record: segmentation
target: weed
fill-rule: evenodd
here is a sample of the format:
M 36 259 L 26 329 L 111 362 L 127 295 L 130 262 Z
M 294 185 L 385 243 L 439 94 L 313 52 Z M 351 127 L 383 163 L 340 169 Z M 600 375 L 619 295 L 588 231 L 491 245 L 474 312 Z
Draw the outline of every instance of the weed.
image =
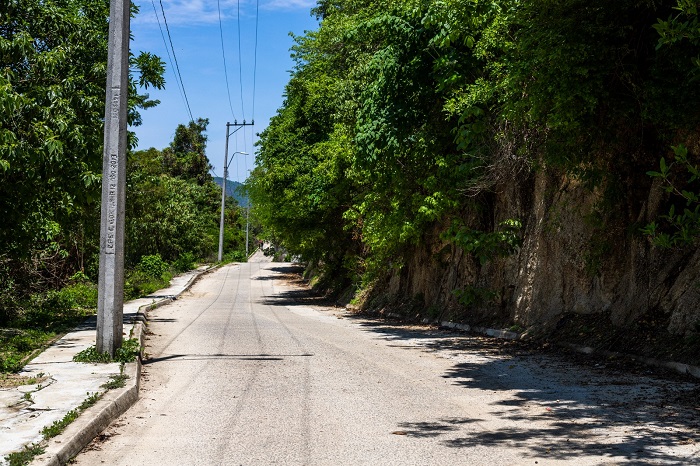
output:
M 62 419 L 55 421 L 49 426 L 44 427 L 41 432 L 45 439 L 49 439 L 57 436 L 63 432 L 67 426 L 77 419 L 80 413 L 79 409 L 75 409 L 66 413 L 66 415 Z
M 524 329 L 523 327 L 518 324 L 515 324 L 508 328 L 509 331 L 517 333 L 522 333 Z
M 32 444 L 24 447 L 23 451 L 11 453 L 5 457 L 5 459 L 9 466 L 22 466 L 30 464 L 33 459 L 37 456 L 43 454 L 46 450 L 40 445 L 36 444 Z
M 87 397 L 81 404 L 78 408 L 78 410 L 82 412 L 83 411 L 96 404 L 96 402 L 100 399 L 102 395 L 97 392 L 90 394 L 88 391 L 87 395 Z
M 60 290 L 54 290 L 34 294 L 22 300 L 16 306 L 18 310 L 11 321 L 7 322 L 7 327 L 0 330 L 0 372 L 18 372 L 31 357 L 60 335 L 76 325 L 86 317 L 94 314 L 96 301 L 96 286 L 85 282 L 76 282 Z
M 121 348 L 118 348 L 113 359 L 108 353 L 99 353 L 94 345 L 80 352 L 74 356 L 73 361 L 77 362 L 92 363 L 104 363 L 119 362 L 124 363 L 133 362 L 140 353 L 140 347 L 138 341 L 135 339 L 126 339 L 123 343 Z
M 160 289 L 167 287 L 173 275 L 168 272 L 164 272 L 162 276 L 158 277 L 152 277 L 136 269 L 128 274 L 124 287 L 124 294 L 125 300 L 147 296 Z
M 108 390 L 125 387 L 126 381 L 129 377 L 128 375 L 121 373 L 123 374 L 113 375 L 111 376 L 111 380 L 100 386 Z
M 468 307 L 473 305 L 477 306 L 485 304 L 494 299 L 497 295 L 495 291 L 486 288 L 469 285 L 465 287 L 466 288 L 454 290 L 453 293 L 462 306 Z
M 66 415 L 61 419 L 54 422 L 49 426 L 44 427 L 41 432 L 45 439 L 49 439 L 60 435 L 65 429 L 69 425 L 76 420 L 83 411 L 92 406 L 102 397 L 99 393 L 92 393 L 94 394 L 87 393 L 87 398 L 83 401 L 79 407 L 66 413 Z
M 77 362 L 92 363 L 108 363 L 112 362 L 112 358 L 107 352 L 101 353 L 97 350 L 96 346 L 91 346 L 82 351 L 78 353 L 73 357 L 73 361 Z
M 27 392 L 23 394 L 22 398 L 23 400 L 28 402 L 33 403 L 33 401 L 32 397 L 31 392 Z

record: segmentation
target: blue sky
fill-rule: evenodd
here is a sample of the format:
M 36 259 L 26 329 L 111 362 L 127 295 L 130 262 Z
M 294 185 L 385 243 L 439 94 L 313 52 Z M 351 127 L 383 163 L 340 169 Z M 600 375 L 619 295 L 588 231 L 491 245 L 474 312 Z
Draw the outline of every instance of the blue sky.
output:
M 236 151 L 247 152 L 248 156 L 237 154 L 230 166 L 229 179 L 243 181 L 254 165 L 254 149 L 255 134 L 263 130 L 282 103 L 284 87 L 289 78 L 289 70 L 294 66 L 288 49 L 294 44 L 289 32 L 299 35 L 318 26 L 316 19 L 310 15 L 310 10 L 315 4 L 315 0 L 258 0 L 220 0 L 223 28 L 219 28 L 219 15 L 216 0 L 162 0 L 186 94 L 193 117 L 209 118 L 207 154 L 217 176 L 222 176 L 227 122 L 255 120 L 255 126 L 242 129 L 232 136 L 229 145 L 229 155 Z M 168 56 L 154 10 L 155 4 L 166 41 L 168 40 L 160 10 L 160 0 L 134 0 L 141 13 L 130 23 L 134 39 L 131 44 L 132 53 L 146 51 L 159 55 L 166 63 L 166 90 L 147 89 L 151 98 L 161 100 L 160 106 L 142 112 L 143 124 L 133 129 L 139 139 L 139 150 L 154 147 L 161 149 L 168 146 L 178 124 L 186 124 L 189 120 L 187 109 L 177 84 L 174 66 Z M 231 101 L 230 105 L 227 90 L 221 39 L 222 29 Z M 258 30 L 257 67 L 254 67 L 256 8 L 258 8 Z M 253 80 L 255 74 L 255 99 L 253 99 Z M 239 52 L 239 21 L 240 25 L 240 57 Z

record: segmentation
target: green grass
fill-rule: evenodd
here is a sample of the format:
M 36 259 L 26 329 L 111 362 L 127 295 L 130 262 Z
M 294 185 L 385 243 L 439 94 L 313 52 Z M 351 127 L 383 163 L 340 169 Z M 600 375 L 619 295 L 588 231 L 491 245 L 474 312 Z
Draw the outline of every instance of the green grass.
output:
M 125 387 L 126 381 L 129 377 L 128 375 L 122 373 L 120 374 L 111 376 L 111 380 L 100 386 L 108 390 Z
M 10 373 L 19 371 L 29 359 L 42 350 L 57 338 L 96 312 L 97 291 L 95 285 L 83 283 L 76 283 L 58 291 L 53 290 L 32 295 L 17 306 L 20 310 L 4 328 L 0 328 L 0 373 Z
M 41 432 L 45 439 L 49 439 L 60 435 L 65 429 L 69 425 L 77 419 L 81 413 L 96 403 L 102 396 L 100 393 L 94 393 L 92 394 L 88 393 L 86 398 L 78 408 L 70 411 L 61 419 L 56 421 L 50 425 L 43 428 Z
M 97 286 L 82 277 L 78 277 L 74 282 L 60 290 L 52 290 L 34 294 L 18 303 L 16 312 L 12 319 L 0 328 L 0 374 L 18 373 L 26 363 L 56 340 L 82 322 L 89 316 L 95 315 L 97 303 Z M 169 270 L 159 269 L 160 276 L 154 278 L 148 269 L 138 268 L 129 272 L 125 286 L 125 300 L 146 296 L 168 286 L 172 276 Z M 116 361 L 133 362 L 133 357 L 127 345 L 126 353 L 117 356 Z M 156 262 L 155 266 L 161 266 L 161 262 Z
M 19 452 L 15 452 L 8 455 L 5 458 L 9 466 L 22 466 L 30 464 L 35 457 L 44 453 L 45 449 L 42 445 L 32 444 L 31 445 L 25 446 L 23 450 Z
M 105 363 L 118 362 L 125 363 L 134 362 L 135 358 L 140 354 L 140 349 L 139 342 L 135 339 L 126 339 L 123 343 L 121 348 L 117 349 L 114 359 L 107 353 L 102 353 L 98 352 L 95 346 L 89 347 L 75 355 L 73 359 L 75 362 L 94 363 Z

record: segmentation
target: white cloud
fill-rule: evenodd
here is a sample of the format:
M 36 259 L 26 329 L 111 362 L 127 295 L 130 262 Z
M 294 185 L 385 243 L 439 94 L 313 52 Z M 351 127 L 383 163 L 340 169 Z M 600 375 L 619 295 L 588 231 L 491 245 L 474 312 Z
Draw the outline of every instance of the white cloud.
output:
M 169 25 L 191 25 L 216 23 L 219 19 L 219 8 L 216 0 L 162 0 L 166 18 Z M 223 20 L 237 17 L 240 8 L 240 16 L 255 16 L 256 0 L 220 0 L 221 15 Z M 280 10 L 309 9 L 316 5 L 316 0 L 260 0 L 260 9 L 269 10 Z M 135 2 L 140 8 L 140 13 L 134 20 L 141 23 L 157 23 L 153 7 L 154 2 L 159 17 L 162 19 L 160 0 L 136 0 Z
M 269 0 L 262 3 L 260 7 L 268 10 L 289 9 L 307 9 L 316 6 L 316 0 Z

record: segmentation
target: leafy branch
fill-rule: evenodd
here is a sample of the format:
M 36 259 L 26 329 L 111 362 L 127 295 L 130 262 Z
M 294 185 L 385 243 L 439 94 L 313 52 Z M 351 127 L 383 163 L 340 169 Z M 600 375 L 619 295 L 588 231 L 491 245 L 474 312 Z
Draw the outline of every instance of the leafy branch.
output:
M 642 229 L 642 232 L 650 237 L 655 245 L 667 248 L 695 244 L 700 236 L 700 196 L 697 192 L 680 187 L 672 178 L 673 167 L 678 166 L 685 170 L 687 177 L 685 185 L 687 187 L 700 178 L 700 169 L 697 164 L 693 164 L 688 158 L 688 149 L 682 145 L 672 147 L 675 157 L 673 162 L 669 163 L 661 157 L 659 171 L 650 171 L 646 173 L 653 178 L 657 178 L 663 180 L 665 192 L 676 196 L 685 206 L 677 209 L 676 204 L 671 205 L 667 214 L 659 216 L 662 223 L 652 222 Z
M 509 219 L 500 223 L 498 229 L 493 232 L 489 232 L 481 231 L 465 227 L 460 221 L 455 221 L 443 235 L 443 239 L 448 240 L 452 242 L 466 251 L 471 253 L 477 258 L 482 265 L 495 258 L 500 257 L 505 257 L 515 252 L 520 246 L 522 242 L 519 233 L 522 227 L 521 221 L 514 219 Z

